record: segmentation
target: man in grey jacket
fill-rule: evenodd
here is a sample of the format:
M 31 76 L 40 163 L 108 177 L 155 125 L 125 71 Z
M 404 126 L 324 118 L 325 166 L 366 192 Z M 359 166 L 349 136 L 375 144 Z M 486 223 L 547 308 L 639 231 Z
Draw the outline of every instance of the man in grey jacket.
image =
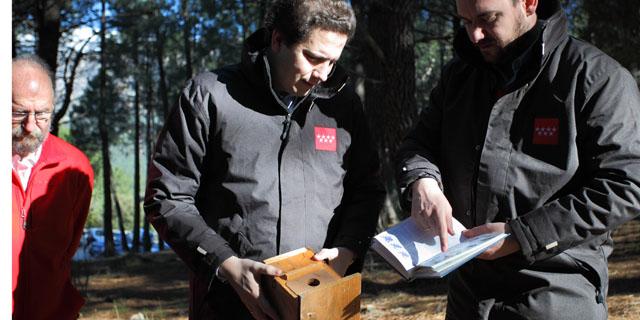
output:
M 280 275 L 280 270 L 259 262 L 267 258 L 303 247 L 314 249 L 318 260 L 327 260 L 338 273 L 344 274 L 359 269 L 374 232 L 384 193 L 379 177 L 378 157 L 372 145 L 361 103 L 351 86 L 346 85 L 346 75 L 336 64 L 346 43 L 356 30 L 353 10 L 345 2 L 328 0 L 289 0 L 274 2 L 265 19 L 266 27 L 253 34 L 246 41 L 241 63 L 198 75 L 187 84 L 160 135 L 150 167 L 145 207 L 148 219 L 190 268 L 190 318 L 257 319 L 277 319 L 278 315 L 260 289 L 260 277 Z
M 452 232 L 451 217 L 455 217 L 470 229 L 463 234 L 470 236 L 491 232 L 507 232 L 511 235 L 496 246 L 457 270 L 450 278 L 446 319 L 603 319 L 607 317 L 606 300 L 608 284 L 607 259 L 612 250 L 611 231 L 640 213 L 640 96 L 637 85 L 628 71 L 595 47 L 567 35 L 567 19 L 556 0 L 456 0 L 457 12 L 464 25 L 454 40 L 456 56 L 447 66 L 416 127 L 405 139 L 397 156 L 399 182 L 414 217 L 423 227 L 437 230 L 441 237 L 443 250 L 447 249 L 446 234 Z

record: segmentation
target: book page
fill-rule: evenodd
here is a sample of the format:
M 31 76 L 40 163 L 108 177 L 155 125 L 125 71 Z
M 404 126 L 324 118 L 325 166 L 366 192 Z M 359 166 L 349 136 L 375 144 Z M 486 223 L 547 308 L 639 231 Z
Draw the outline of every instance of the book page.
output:
M 421 262 L 427 260 L 440 253 L 440 240 L 432 230 L 425 230 L 420 228 L 411 217 L 410 217 L 390 228 L 386 231 L 379 234 L 375 238 L 393 254 L 406 270 L 410 270 Z M 449 247 L 452 247 L 460 243 L 461 233 L 465 228 L 457 220 L 453 219 L 453 224 L 455 235 L 453 236 L 448 235 Z
M 442 265 L 455 264 L 459 263 L 461 261 L 466 261 L 469 255 L 474 256 L 479 252 L 506 236 L 506 234 L 496 233 L 489 233 L 487 234 L 482 234 L 473 238 L 463 238 L 459 244 L 452 246 L 445 252 L 441 252 L 430 259 L 421 263 L 420 266 L 427 267 L 431 267 L 435 269 L 439 269 L 443 268 Z

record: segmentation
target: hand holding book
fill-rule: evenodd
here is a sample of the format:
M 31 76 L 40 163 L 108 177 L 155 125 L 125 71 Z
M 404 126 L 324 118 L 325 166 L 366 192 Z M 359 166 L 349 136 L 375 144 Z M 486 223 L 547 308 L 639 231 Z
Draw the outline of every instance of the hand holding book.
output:
M 507 237 L 502 241 L 497 243 L 480 254 L 477 258 L 485 260 L 494 260 L 503 257 L 520 250 L 520 246 L 517 240 L 512 237 Z M 493 233 L 503 233 L 510 234 L 511 232 L 509 225 L 505 223 L 488 223 L 474 228 L 463 231 L 462 234 L 467 238 L 473 238 L 484 234 Z
M 433 178 L 428 177 L 416 180 L 411 186 L 411 215 L 418 226 L 424 229 L 429 229 L 435 231 L 439 238 L 440 247 L 442 251 L 448 250 L 448 235 L 454 236 L 454 229 L 452 221 L 452 209 L 449 202 L 443 193 L 437 181 Z
M 379 254 L 406 279 L 442 277 L 454 270 L 466 262 L 482 253 L 508 236 L 508 234 L 500 231 L 500 227 L 504 228 L 504 224 L 492 224 L 482 229 L 475 228 L 467 231 L 467 235 L 478 235 L 475 237 L 469 238 L 463 234 L 464 226 L 453 217 L 452 220 L 454 235 L 447 235 L 449 250 L 441 252 L 440 236 L 432 230 L 422 228 L 410 217 L 374 237 L 372 249 Z

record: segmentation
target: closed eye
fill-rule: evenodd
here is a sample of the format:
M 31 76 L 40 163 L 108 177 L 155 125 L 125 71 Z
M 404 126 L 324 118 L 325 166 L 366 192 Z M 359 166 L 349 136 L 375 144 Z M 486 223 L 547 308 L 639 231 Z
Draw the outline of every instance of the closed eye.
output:
M 327 60 L 327 59 L 321 57 L 315 56 L 309 53 L 305 53 L 305 56 L 306 58 L 310 63 L 315 65 L 320 64 Z
M 496 23 L 500 15 L 499 13 L 495 12 L 492 12 L 481 15 L 480 17 L 479 17 L 483 24 L 492 24 Z

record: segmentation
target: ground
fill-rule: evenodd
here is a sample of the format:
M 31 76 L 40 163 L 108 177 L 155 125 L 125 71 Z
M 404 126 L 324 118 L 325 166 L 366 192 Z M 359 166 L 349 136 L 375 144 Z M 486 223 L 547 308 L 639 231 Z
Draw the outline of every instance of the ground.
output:
M 75 283 L 87 300 L 81 312 L 80 319 L 187 319 L 188 297 L 188 284 L 185 265 L 171 252 L 133 255 L 88 263 L 74 263 Z M 418 280 L 411 282 L 405 282 L 384 263 L 375 256 L 370 256 L 363 272 L 361 313 L 364 320 L 375 319 L 443 319 L 446 306 L 446 284 L 444 280 Z M 610 281 L 608 301 L 610 320 L 640 319 L 640 221 L 634 220 L 620 227 L 614 234 L 615 250 L 609 262 Z

